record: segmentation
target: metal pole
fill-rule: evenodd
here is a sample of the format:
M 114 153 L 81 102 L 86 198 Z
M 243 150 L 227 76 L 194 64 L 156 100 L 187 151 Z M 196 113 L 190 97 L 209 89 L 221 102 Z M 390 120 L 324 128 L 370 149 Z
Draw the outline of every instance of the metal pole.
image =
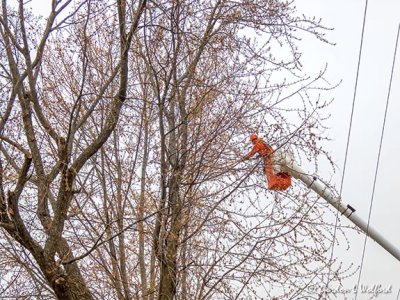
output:
M 306 174 L 294 161 L 294 160 L 288 157 L 284 158 L 286 168 L 284 169 L 289 172 L 293 177 L 298 179 L 305 183 L 305 184 L 323 198 L 342 214 L 355 224 L 359 228 L 385 249 L 391 254 L 398 260 L 400 261 L 400 250 L 367 223 L 363 220 L 355 213 L 355 209 L 348 205 L 344 205 L 330 190 L 327 186 L 321 183 L 316 177 Z

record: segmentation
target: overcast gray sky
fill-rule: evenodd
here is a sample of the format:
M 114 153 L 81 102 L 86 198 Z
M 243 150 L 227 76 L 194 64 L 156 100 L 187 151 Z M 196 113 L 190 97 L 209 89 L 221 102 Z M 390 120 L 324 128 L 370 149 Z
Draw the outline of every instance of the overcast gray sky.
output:
M 367 12 L 359 79 L 343 191 L 343 200 L 356 208 L 358 214 L 367 221 L 368 217 L 377 158 L 397 32 L 400 19 L 400 0 L 369 0 Z M 324 25 L 335 28 L 328 35 L 328 39 L 337 45 L 333 47 L 311 39 L 304 39 L 302 43 L 303 53 L 303 62 L 305 67 L 314 73 L 328 63 L 327 77 L 332 83 L 343 79 L 343 83 L 331 93 L 335 100 L 331 107 L 332 117 L 329 122 L 330 126 L 329 135 L 333 140 L 326 145 L 340 169 L 334 176 L 333 181 L 339 190 L 345 153 L 357 66 L 364 11 L 365 0 L 296 0 L 298 12 L 322 18 Z M 398 49 L 383 143 L 370 224 L 400 249 L 400 199 L 398 191 L 400 184 L 400 83 L 400 49 Z M 361 278 L 361 284 L 371 286 L 380 284 L 384 287 L 392 286 L 392 292 L 386 295 L 380 294 L 375 299 L 397 299 L 400 287 L 400 263 L 372 240 L 368 239 Z M 339 256 L 345 261 L 360 265 L 365 236 L 349 232 L 348 236 L 352 247 L 348 252 L 342 247 L 335 248 L 334 255 Z M 351 288 L 356 284 L 358 277 L 358 273 L 344 282 L 344 288 Z M 347 294 L 337 299 L 354 299 L 354 294 Z M 357 299 L 370 299 L 371 295 L 359 294 Z M 324 176 L 330 177 L 329 169 Z

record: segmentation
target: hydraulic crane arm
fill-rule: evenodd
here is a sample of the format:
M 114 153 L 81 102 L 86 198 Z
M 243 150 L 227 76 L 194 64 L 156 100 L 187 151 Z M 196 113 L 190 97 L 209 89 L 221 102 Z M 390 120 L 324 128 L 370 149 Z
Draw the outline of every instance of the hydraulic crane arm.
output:
M 279 158 L 280 163 L 284 163 L 285 168 L 287 172 L 304 183 L 324 199 L 365 233 L 384 248 L 398 260 L 400 261 L 400 250 L 396 247 L 388 240 L 357 215 L 354 208 L 349 205 L 343 204 L 338 197 L 335 196 L 328 187 L 321 182 L 315 177 L 307 174 L 300 168 L 292 158 L 288 157 L 282 157 Z

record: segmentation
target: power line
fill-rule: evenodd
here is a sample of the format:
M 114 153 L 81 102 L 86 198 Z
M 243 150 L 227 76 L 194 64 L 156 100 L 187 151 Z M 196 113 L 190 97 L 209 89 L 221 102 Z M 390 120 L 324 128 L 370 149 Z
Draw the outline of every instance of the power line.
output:
M 378 154 L 375 172 L 372 192 L 370 204 L 369 211 L 367 226 L 367 232 L 365 235 L 363 249 L 360 269 L 358 278 L 356 294 L 354 299 L 357 299 L 358 291 L 358 287 L 360 283 L 361 275 L 363 267 L 364 260 L 369 227 L 372 210 L 372 208 L 374 197 L 379 166 L 382 147 L 385 127 L 386 123 L 388 109 L 391 90 L 392 81 L 393 77 L 395 64 L 398 45 L 400 29 L 400 25 L 399 23 L 397 34 L 394 53 L 390 78 L 388 91 L 384 116 L 382 127 L 381 135 Z
M 365 28 L 367 10 L 368 4 L 368 0 L 366 0 L 365 3 L 361 36 L 359 51 L 358 57 L 358 61 L 356 75 L 354 90 L 352 104 L 350 119 L 349 124 L 349 128 L 347 138 L 345 154 L 343 169 L 341 180 L 339 195 L 339 199 L 341 198 L 343 187 L 344 181 L 347 162 L 350 139 L 352 128 L 353 119 L 357 90 L 358 82 L 360 67 L 361 57 L 363 45 Z M 336 238 L 338 221 L 339 215 L 339 209 L 337 209 L 335 220 L 334 232 L 333 236 L 331 254 L 329 262 L 332 262 L 334 251 L 334 247 Z M 331 270 L 331 266 L 329 266 L 329 270 L 326 287 L 328 286 Z

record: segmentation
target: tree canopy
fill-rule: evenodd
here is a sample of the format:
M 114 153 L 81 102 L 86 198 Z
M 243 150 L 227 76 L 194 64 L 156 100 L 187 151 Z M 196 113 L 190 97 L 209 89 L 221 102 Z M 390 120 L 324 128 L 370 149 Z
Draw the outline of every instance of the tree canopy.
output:
M 19 0 L 17 4 L 2 0 L 0 19 L 0 114 L 0 266 L 0 292 L 7 297 L 49 299 L 256 299 L 278 297 L 284 299 L 319 299 L 320 295 L 307 287 L 341 280 L 350 271 L 330 256 L 330 249 L 339 239 L 326 216 L 330 209 L 305 187 L 298 183 L 285 192 L 267 191 L 259 160 L 242 163 L 240 159 L 247 151 L 249 133 L 258 133 L 275 148 L 307 161 L 317 170 L 321 158 L 330 161 L 329 154 L 321 147 L 325 137 L 325 120 L 330 99 L 325 99 L 322 91 L 334 88 L 324 80 L 324 72 L 308 75 L 303 70 L 299 41 L 305 33 L 329 44 L 324 34 L 328 31 L 319 20 L 298 14 L 293 1 L 265 0 L 133 1 L 49 0 L 50 13 L 43 18 L 25 1 Z

